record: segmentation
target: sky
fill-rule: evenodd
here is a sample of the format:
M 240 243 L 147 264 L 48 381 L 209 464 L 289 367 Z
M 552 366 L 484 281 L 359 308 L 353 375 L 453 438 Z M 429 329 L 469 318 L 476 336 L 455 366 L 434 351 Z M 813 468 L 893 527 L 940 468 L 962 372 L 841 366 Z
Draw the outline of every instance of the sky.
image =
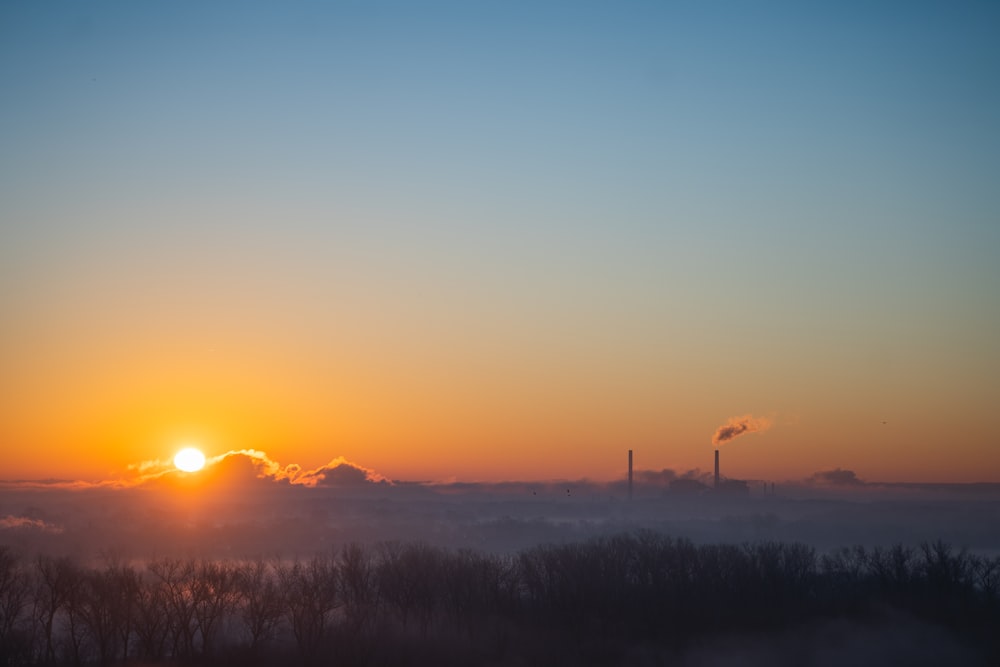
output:
M 90 3 L 13 1 L 0 11 L 0 479 L 106 479 L 141 461 L 168 460 L 184 443 L 196 443 L 211 456 L 248 448 L 311 470 L 341 456 L 392 480 L 620 479 L 631 448 L 641 469 L 710 470 L 716 430 L 742 415 L 768 426 L 722 444 L 725 471 L 733 477 L 783 480 L 840 468 L 880 481 L 1000 482 L 1000 442 L 995 418 L 1000 388 L 1000 9 L 991 2 L 576 2 Z

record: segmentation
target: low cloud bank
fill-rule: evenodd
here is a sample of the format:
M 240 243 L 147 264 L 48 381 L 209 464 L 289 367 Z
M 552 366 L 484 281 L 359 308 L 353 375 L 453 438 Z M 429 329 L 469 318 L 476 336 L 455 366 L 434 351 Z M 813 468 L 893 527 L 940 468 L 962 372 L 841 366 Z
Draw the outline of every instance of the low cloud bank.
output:
M 850 544 L 918 543 L 938 539 L 973 550 L 1000 553 L 1000 485 L 893 485 L 867 481 L 848 469 L 822 470 L 798 482 L 779 482 L 776 489 L 749 480 L 748 495 L 716 494 L 711 487 L 711 472 L 678 469 L 634 470 L 631 500 L 625 474 L 610 482 L 584 479 L 494 483 L 390 481 L 377 472 L 339 456 L 313 469 L 281 464 L 259 450 L 238 450 L 212 457 L 203 471 L 187 474 L 155 461 L 137 465 L 117 481 L 84 484 L 57 480 L 0 483 L 0 545 L 8 544 L 25 553 L 77 554 L 96 558 L 101 552 L 148 555 L 249 556 L 280 554 L 291 557 L 354 542 L 419 541 L 455 548 L 471 547 L 500 552 L 640 529 L 652 530 L 700 542 L 774 540 L 803 542 L 824 549 Z
M 53 480 L 5 482 L 6 486 L 73 489 L 104 488 L 130 488 L 147 486 L 176 485 L 179 481 L 196 484 L 199 480 L 216 485 L 247 485 L 269 483 L 286 486 L 321 487 L 357 486 L 369 484 L 393 484 L 387 478 L 375 471 L 348 460 L 341 456 L 313 470 L 304 470 L 298 463 L 283 465 L 271 458 L 263 451 L 252 449 L 240 449 L 227 452 L 208 458 L 204 469 L 196 472 L 185 472 L 177 469 L 171 461 L 149 460 L 129 465 L 124 475 L 119 478 L 94 482 Z
M 0 480 L 0 488 L 51 490 L 120 490 L 136 488 L 191 487 L 256 487 L 355 488 L 373 486 L 392 486 L 393 482 L 376 471 L 339 456 L 314 469 L 306 470 L 296 463 L 282 465 L 262 451 L 253 449 L 241 449 L 226 452 L 209 458 L 201 471 L 185 472 L 176 468 L 172 462 L 155 459 L 130 464 L 119 477 L 96 481 L 50 479 L 36 480 Z

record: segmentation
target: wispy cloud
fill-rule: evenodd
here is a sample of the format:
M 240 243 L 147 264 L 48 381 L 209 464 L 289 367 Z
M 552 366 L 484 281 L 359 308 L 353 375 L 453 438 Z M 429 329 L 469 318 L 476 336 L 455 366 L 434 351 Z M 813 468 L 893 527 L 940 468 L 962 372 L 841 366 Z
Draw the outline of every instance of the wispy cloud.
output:
M 74 490 L 107 489 L 120 489 L 136 487 L 149 482 L 163 476 L 165 472 L 155 474 L 137 475 L 127 475 L 121 478 L 94 481 L 82 480 L 48 479 L 34 479 L 0 480 L 0 487 L 7 488 L 45 490 L 43 489 Z
M 38 530 L 43 532 L 56 533 L 63 533 L 63 528 L 40 519 L 34 519 L 27 517 L 20 517 L 8 515 L 0 519 L 0 529 L 19 529 Z

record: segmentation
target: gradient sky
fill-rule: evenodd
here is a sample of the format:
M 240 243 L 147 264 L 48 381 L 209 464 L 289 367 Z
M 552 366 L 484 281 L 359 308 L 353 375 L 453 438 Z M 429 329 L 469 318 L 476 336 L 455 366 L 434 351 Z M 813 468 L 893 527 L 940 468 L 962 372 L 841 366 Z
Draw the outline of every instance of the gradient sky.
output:
M 711 468 L 712 433 L 731 416 L 750 414 L 771 420 L 771 429 L 724 444 L 724 469 L 734 477 L 789 479 L 840 466 L 874 481 L 1000 481 L 1000 149 L 1000 6 L 992 2 L 456 2 L 452 3 L 14 2 L 0 4 L 0 478 L 99 479 L 138 461 L 169 458 L 183 441 L 199 442 L 209 455 L 251 446 L 282 462 L 315 467 L 341 455 L 392 478 L 492 480 L 620 477 L 630 447 L 640 468 Z

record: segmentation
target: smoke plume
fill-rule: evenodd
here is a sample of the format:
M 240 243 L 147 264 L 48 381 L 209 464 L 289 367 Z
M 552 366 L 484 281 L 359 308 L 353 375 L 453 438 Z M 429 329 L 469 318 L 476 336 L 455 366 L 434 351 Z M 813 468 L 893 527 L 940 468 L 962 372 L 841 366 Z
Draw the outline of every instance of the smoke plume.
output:
M 717 445 L 727 442 L 737 437 L 746 433 L 760 432 L 765 431 L 770 428 L 771 422 L 765 417 L 756 418 L 748 414 L 740 417 L 732 417 L 723 425 L 718 428 L 712 438 L 712 444 Z

